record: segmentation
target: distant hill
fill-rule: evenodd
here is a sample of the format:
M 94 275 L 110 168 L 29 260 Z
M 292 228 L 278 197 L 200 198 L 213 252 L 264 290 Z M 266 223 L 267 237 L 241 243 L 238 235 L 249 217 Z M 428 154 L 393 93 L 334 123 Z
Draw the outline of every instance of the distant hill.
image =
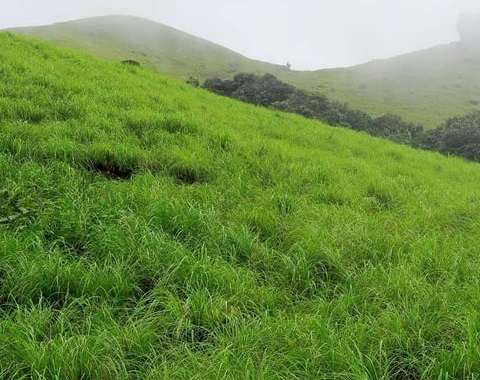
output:
M 309 75 L 317 78 L 333 98 L 346 101 L 352 106 L 377 115 L 387 111 L 401 115 L 408 120 L 421 123 L 428 127 L 433 127 L 447 118 L 466 113 L 478 108 L 480 104 L 480 63 L 476 60 L 457 42 L 407 54 L 389 59 L 374 61 L 361 65 L 345 69 L 321 70 Z
M 480 106 L 480 62 L 462 43 L 453 43 L 403 55 L 394 58 L 374 61 L 349 68 L 302 71 L 289 70 L 285 67 L 250 59 L 221 46 L 155 22 L 131 16 L 104 16 L 38 27 L 16 28 L 11 31 L 55 42 L 60 45 L 82 50 L 113 60 L 134 59 L 146 66 L 185 80 L 190 76 L 203 80 L 214 76 L 229 78 L 240 72 L 270 73 L 289 83 L 308 90 L 321 92 L 338 101 L 346 102 L 352 106 L 378 116 L 388 112 L 399 114 L 409 121 L 420 123 L 428 127 L 433 127 L 450 117 L 472 111 Z
M 102 16 L 44 26 L 10 29 L 14 32 L 36 37 L 56 43 L 63 46 L 84 50 L 104 58 L 115 60 L 134 59 L 145 65 L 156 69 L 164 73 L 181 78 L 195 76 L 202 80 L 215 76 L 230 76 L 242 71 L 267 72 L 280 70 L 281 66 L 252 60 L 221 46 L 175 29 L 146 19 L 130 16 Z

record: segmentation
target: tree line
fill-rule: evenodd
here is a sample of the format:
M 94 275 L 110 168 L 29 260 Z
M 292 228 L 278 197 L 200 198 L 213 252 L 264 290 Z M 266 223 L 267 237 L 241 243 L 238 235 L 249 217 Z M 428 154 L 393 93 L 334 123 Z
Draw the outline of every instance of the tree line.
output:
M 437 151 L 446 154 L 453 154 L 473 160 L 480 161 L 480 110 L 461 117 L 451 118 L 435 129 L 426 131 L 422 125 L 408 122 L 401 117 L 390 113 L 377 117 L 373 117 L 362 111 L 350 108 L 347 104 L 331 100 L 319 93 L 310 93 L 278 80 L 274 75 L 266 74 L 261 76 L 247 73 L 239 73 L 230 80 L 225 80 L 218 78 L 207 79 L 201 87 L 220 95 L 226 96 L 246 102 L 287 112 L 296 113 L 308 118 L 317 119 L 331 125 L 344 127 L 365 132 L 371 135 L 386 138 L 396 142 L 424 149 Z

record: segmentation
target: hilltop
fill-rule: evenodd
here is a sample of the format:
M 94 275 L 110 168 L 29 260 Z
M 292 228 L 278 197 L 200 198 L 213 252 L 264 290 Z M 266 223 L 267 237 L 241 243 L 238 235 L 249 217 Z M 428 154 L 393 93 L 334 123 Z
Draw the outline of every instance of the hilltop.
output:
M 480 104 L 479 86 L 480 60 L 472 59 L 472 53 L 459 42 L 407 54 L 394 58 L 374 61 L 350 68 L 301 71 L 288 70 L 283 66 L 252 60 L 223 47 L 163 25 L 140 18 L 128 16 L 104 16 L 39 27 L 17 28 L 13 32 L 38 37 L 65 46 L 83 50 L 111 60 L 134 59 L 149 67 L 184 80 L 191 76 L 204 80 L 211 77 L 230 78 L 241 72 L 249 72 L 257 74 L 271 73 L 280 79 L 301 88 L 326 94 L 331 99 L 346 102 L 353 108 L 358 108 L 377 117 L 389 112 L 400 115 L 408 121 L 422 124 L 428 128 L 435 127 L 447 118 L 466 113 L 478 108 Z
M 16 28 L 11 31 L 44 39 L 66 47 L 70 47 L 86 51 L 107 59 L 119 61 L 125 59 L 134 59 L 146 66 L 184 80 L 190 76 L 206 79 L 215 76 L 227 76 L 246 71 L 255 71 L 264 72 L 272 70 L 276 71 L 281 67 L 274 65 L 252 60 L 221 46 L 162 24 L 138 17 L 128 16 L 102 16 L 84 19 L 38 27 Z
M 0 165 L 2 176 L 0 199 L 0 377 L 7 379 L 239 379 L 328 379 L 335 378 L 434 379 L 471 378 L 480 372 L 478 292 L 480 213 L 480 165 L 412 149 L 362 134 L 224 98 L 140 67 L 128 66 L 8 33 L 0 33 L 0 71 Z

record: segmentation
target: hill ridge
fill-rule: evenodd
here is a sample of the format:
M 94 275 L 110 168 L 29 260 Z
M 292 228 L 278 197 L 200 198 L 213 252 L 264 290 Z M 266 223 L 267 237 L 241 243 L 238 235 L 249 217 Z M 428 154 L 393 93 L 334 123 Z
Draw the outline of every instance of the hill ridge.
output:
M 185 80 L 191 76 L 201 80 L 214 77 L 229 78 L 240 72 L 250 72 L 256 74 L 271 73 L 283 81 L 304 89 L 322 93 L 334 100 L 347 103 L 353 108 L 363 110 L 374 116 L 380 116 L 386 113 L 398 114 L 408 121 L 421 124 L 429 128 L 435 127 L 447 118 L 470 112 L 480 104 L 480 92 L 477 85 L 480 68 L 480 61 L 471 61 L 467 52 L 457 49 L 458 44 L 440 46 L 374 62 L 368 62 L 348 68 L 302 71 L 288 70 L 283 66 L 252 60 L 222 46 L 152 21 L 132 16 L 116 16 L 118 21 L 109 26 L 107 20 L 115 20 L 109 16 L 93 19 L 85 19 L 37 28 L 16 28 L 11 31 L 38 37 L 114 60 L 132 58 L 160 72 Z M 127 33 L 128 25 L 132 19 L 138 30 L 154 28 L 156 32 L 150 31 L 137 40 Z M 403 61 L 407 58 L 411 61 L 404 68 Z M 373 67 L 380 71 L 374 73 Z M 430 52 L 426 57 L 424 51 Z

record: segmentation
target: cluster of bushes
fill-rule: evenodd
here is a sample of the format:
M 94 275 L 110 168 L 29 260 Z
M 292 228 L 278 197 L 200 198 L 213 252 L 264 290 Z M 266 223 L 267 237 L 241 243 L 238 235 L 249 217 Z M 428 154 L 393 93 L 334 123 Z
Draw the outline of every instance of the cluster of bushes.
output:
M 480 161 L 480 109 L 467 115 L 451 118 L 444 123 L 433 130 L 427 131 L 424 133 L 419 146 L 425 149 L 437 151 L 446 154 L 452 154 L 464 157 L 471 160 Z
M 269 73 L 262 76 L 242 73 L 237 75 L 231 80 L 224 80 L 216 78 L 206 80 L 203 87 L 220 95 L 228 96 L 246 102 L 262 106 L 269 107 L 288 112 L 296 113 L 306 117 L 318 119 L 332 125 L 341 126 L 357 130 L 361 130 L 373 135 L 388 138 L 397 142 L 408 144 L 414 144 L 423 133 L 423 127 L 415 124 L 406 122 L 399 116 L 388 114 L 375 118 L 362 111 L 352 109 L 346 104 L 330 100 L 323 95 L 316 93 L 310 93 L 296 88 L 279 80 Z
M 296 113 L 309 118 L 317 119 L 332 125 L 346 127 L 351 129 L 364 131 L 372 135 L 386 138 L 401 143 L 446 154 L 453 154 L 473 160 L 480 161 L 480 110 L 465 116 L 448 119 L 445 123 L 432 130 L 425 131 L 421 125 L 407 122 L 399 116 L 388 113 L 379 117 L 373 117 L 362 111 L 352 109 L 346 104 L 330 100 L 326 96 L 316 93 L 309 93 L 279 80 L 271 74 L 260 76 L 253 74 L 239 73 L 231 80 L 223 80 L 219 78 L 208 79 L 203 83 L 203 88 L 219 94 L 257 105 L 268 107 L 288 112 Z

